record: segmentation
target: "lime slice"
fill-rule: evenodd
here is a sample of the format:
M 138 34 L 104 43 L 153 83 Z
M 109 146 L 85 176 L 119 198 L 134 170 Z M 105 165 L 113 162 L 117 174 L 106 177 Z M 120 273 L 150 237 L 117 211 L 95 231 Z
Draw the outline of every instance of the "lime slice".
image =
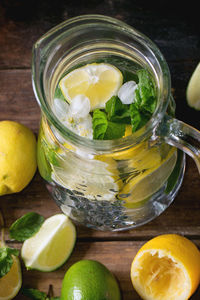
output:
M 63 214 L 57 214 L 45 220 L 40 229 L 34 236 L 26 240 L 23 244 L 21 251 L 21 255 L 27 268 L 30 269 L 35 269 L 46 272 L 55 270 L 59 267 L 67 260 L 71 253 L 75 243 L 76 239 L 76 232 L 75 227 L 68 217 Z
M 189 81 L 187 89 L 186 94 L 188 105 L 196 109 L 196 110 L 200 110 L 200 63 L 199 63 L 193 73 Z
M 93 64 L 89 64 L 74 70 L 61 79 L 59 85 L 62 92 L 67 101 L 71 103 L 75 97 L 79 95 L 83 95 L 90 99 L 90 110 L 92 111 L 97 108 L 104 108 L 107 101 L 114 95 L 116 95 L 123 81 L 123 77 L 121 72 L 117 68 L 112 65 L 103 63 L 98 64 L 93 62 Z
M 19 260 L 17 257 L 13 256 L 13 264 L 10 270 L 6 275 L 1 278 L 0 279 L 0 300 L 8 300 L 12 299 L 16 296 L 20 289 L 22 284 L 21 268 Z

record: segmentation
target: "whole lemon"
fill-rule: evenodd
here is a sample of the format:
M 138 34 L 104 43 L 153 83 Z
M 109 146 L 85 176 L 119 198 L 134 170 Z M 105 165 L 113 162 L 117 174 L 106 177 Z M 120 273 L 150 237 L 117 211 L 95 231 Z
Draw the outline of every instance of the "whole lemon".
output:
M 31 180 L 35 173 L 37 168 L 36 153 L 36 139 L 33 133 L 30 129 L 23 125 L 19 123 L 12 121 L 4 120 L 6 121 L 0 121 L 0 195 L 9 194 L 19 192 L 25 188 Z

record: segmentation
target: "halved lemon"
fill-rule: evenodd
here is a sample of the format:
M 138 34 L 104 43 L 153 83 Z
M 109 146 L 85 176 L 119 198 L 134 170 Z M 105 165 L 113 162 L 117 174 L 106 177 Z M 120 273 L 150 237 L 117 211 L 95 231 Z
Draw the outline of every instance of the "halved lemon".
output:
M 22 284 L 22 281 L 21 268 L 19 260 L 17 257 L 13 256 L 13 264 L 10 270 L 6 275 L 1 278 L 0 279 L 0 300 L 8 300 L 12 299 L 16 296 L 20 289 Z
M 143 245 L 133 260 L 131 268 L 131 278 L 133 286 L 140 296 L 145 300 L 187 300 L 194 293 L 200 282 L 200 253 L 194 243 L 182 236 L 175 234 L 167 234 L 165 235 L 161 235 L 154 238 Z
M 195 69 L 189 81 L 187 89 L 186 94 L 188 105 L 196 109 L 196 110 L 200 110 L 200 62 Z
M 69 73 L 61 79 L 59 85 L 64 96 L 70 104 L 77 95 L 83 95 L 89 98 L 90 102 L 90 110 L 92 111 L 97 108 L 104 108 L 107 101 L 114 95 L 116 95 L 123 81 L 123 76 L 119 69 L 112 65 L 103 63 L 92 63 L 76 69 Z
M 68 217 L 63 214 L 57 214 L 45 220 L 40 229 L 34 236 L 26 240 L 23 244 L 21 251 L 21 255 L 27 268 L 30 269 L 36 269 L 42 271 L 52 271 L 56 269 L 62 265 L 67 259 L 70 255 L 74 246 L 76 239 L 76 232 L 75 227 Z

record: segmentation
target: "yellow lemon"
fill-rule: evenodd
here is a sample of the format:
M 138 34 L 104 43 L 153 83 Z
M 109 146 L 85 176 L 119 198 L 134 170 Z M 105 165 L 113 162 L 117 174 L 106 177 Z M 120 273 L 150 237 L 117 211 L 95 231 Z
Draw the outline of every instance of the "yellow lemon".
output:
M 115 67 L 109 64 L 101 63 L 94 63 L 92 64 L 88 64 L 82 67 L 76 69 L 69 73 L 64 77 L 61 80 L 59 84 L 62 92 L 67 101 L 68 101 L 70 104 L 77 95 L 83 95 L 89 98 L 90 102 L 90 110 L 92 111 L 97 108 L 104 108 L 107 101 L 114 95 L 116 95 L 118 90 L 122 84 L 123 80 L 122 72 Z
M 20 289 L 22 284 L 21 268 L 19 260 L 17 257 L 13 256 L 13 264 L 10 270 L 6 275 L 1 278 L 0 279 L 0 300 L 8 300 L 12 299 L 16 296 Z
M 0 195 L 1 195 L 19 192 L 28 185 L 34 175 L 37 167 L 36 156 L 36 140 L 34 135 L 30 129 L 23 125 L 19 123 L 12 121 L 6 121 L 8 120 L 0 122 L 0 183 Z
M 187 101 L 189 105 L 190 106 L 198 110 L 200 110 L 200 62 L 195 69 L 189 81 L 186 93 Z
M 145 300 L 187 300 L 194 293 L 200 282 L 200 253 L 194 243 L 182 236 L 174 234 L 167 234 L 165 235 L 161 235 L 154 238 L 143 245 L 133 260 L 131 268 L 131 278 L 133 286 L 140 296 Z

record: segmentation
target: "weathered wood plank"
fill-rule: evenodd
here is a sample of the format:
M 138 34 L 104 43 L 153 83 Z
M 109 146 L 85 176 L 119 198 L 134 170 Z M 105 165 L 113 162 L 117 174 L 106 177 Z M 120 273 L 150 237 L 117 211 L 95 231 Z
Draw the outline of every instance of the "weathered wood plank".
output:
M 123 300 L 139 300 L 140 298 L 135 291 L 132 286 L 130 278 L 130 271 L 131 263 L 134 257 L 139 249 L 146 241 L 125 241 L 121 242 L 117 241 L 110 242 L 77 242 L 74 250 L 69 260 L 64 266 L 57 270 L 53 272 L 43 273 L 44 272 L 34 271 L 26 271 L 23 264 L 23 286 L 26 286 L 39 289 L 42 291 L 47 292 L 48 290 L 49 284 L 53 284 L 54 288 L 55 296 L 59 296 L 63 277 L 68 268 L 74 263 L 82 259 L 88 259 L 97 260 L 105 265 L 116 277 L 119 283 L 123 296 Z M 198 300 L 200 293 L 200 288 L 190 300 Z M 18 300 L 22 300 L 27 299 L 20 294 L 14 299 Z M 200 241 L 194 241 L 199 248 L 200 245 Z M 19 245 L 11 244 L 11 245 L 19 248 Z
M 24 1 L 17 1 L 17 5 L 14 1 L 4 1 L 0 2 L 0 42 L 1 46 L 0 59 L 0 68 L 29 68 L 31 63 L 31 50 L 33 45 L 39 37 L 54 26 L 69 18 L 84 14 L 105 14 L 121 20 L 141 31 L 154 41 L 159 47 L 168 61 L 174 60 L 179 61 L 184 60 L 199 61 L 199 42 L 198 17 L 195 19 L 196 10 L 188 7 L 176 7 L 174 3 L 170 5 L 162 1 L 162 5 L 157 1 L 149 6 L 148 2 L 136 3 L 130 0 L 122 1 L 106 1 L 100 2 L 97 0 L 90 1 L 86 7 L 83 0 L 77 6 L 72 2 L 63 0 L 59 2 L 59 6 L 53 2 L 45 1 L 29 1 L 29 5 Z

